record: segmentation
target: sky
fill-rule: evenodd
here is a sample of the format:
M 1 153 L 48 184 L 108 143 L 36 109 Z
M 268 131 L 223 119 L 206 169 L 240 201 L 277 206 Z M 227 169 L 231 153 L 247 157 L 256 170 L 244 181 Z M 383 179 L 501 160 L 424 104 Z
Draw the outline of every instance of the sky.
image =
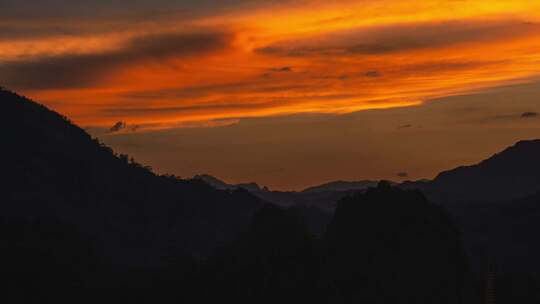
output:
M 211 1 L 133 0 L 101 1 L 59 0 L 2 0 L 0 4 L 0 85 L 24 94 L 64 114 L 119 152 L 128 153 L 161 173 L 171 173 L 186 177 L 201 173 L 213 174 L 230 182 L 255 181 L 275 189 L 297 189 L 332 180 L 433 178 L 441 170 L 478 161 L 518 140 L 540 137 L 540 2 L 536 0 L 335 0 L 231 0 Z

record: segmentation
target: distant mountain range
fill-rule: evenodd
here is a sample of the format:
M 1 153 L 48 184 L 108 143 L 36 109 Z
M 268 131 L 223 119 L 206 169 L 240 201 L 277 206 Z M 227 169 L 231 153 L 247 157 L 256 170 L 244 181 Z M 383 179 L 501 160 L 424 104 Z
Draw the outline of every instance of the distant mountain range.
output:
M 195 180 L 202 180 L 216 189 L 225 190 L 245 189 L 245 190 L 257 192 L 258 191 L 268 191 L 268 189 L 260 187 L 257 183 L 235 184 L 228 184 L 221 180 L 213 176 L 205 174 L 197 175 L 192 178 Z
M 455 219 L 463 235 L 467 249 L 476 270 L 481 270 L 486 259 L 493 259 L 500 268 L 509 271 L 525 271 L 534 269 L 540 272 L 540 263 L 532 257 L 540 255 L 540 248 L 533 240 L 540 229 L 540 140 L 529 140 L 519 142 L 499 153 L 477 164 L 465 166 L 442 172 L 433 180 L 410 181 L 395 185 L 400 188 L 421 190 L 430 200 L 444 206 Z M 309 224 L 311 231 L 321 235 L 331 220 L 336 206 L 336 202 L 357 192 L 363 192 L 374 185 L 376 181 L 343 182 L 338 181 L 308 188 L 302 191 L 292 192 L 269 191 L 256 185 L 247 187 L 240 185 L 229 185 L 219 180 L 220 184 L 229 189 L 243 188 L 262 199 L 282 206 L 299 208 Z M 218 180 L 206 177 L 205 181 Z
M 540 140 L 531 140 L 527 141 L 521 141 L 499 153 L 477 164 L 457 168 L 442 172 L 433 180 L 408 181 L 400 184 L 392 182 L 389 183 L 407 189 L 419 189 L 423 191 L 434 201 L 447 203 L 469 201 L 507 200 L 521 198 L 534 194 L 540 190 Z M 359 181 L 336 181 L 310 187 L 300 191 L 271 191 L 265 187 L 261 188 L 257 183 L 235 184 L 237 185 L 228 184 L 211 175 L 198 175 L 193 178 L 202 180 L 218 189 L 245 189 L 266 200 L 280 205 L 291 206 L 300 204 L 317 205 L 322 208 L 331 210 L 336 197 L 344 196 L 356 191 L 362 191 L 377 185 L 380 181 L 369 180 Z
M 367 180 L 361 181 L 336 181 L 310 187 L 300 191 L 279 191 L 271 190 L 265 186 L 261 187 L 256 183 L 229 184 L 211 175 L 203 174 L 192 177 L 195 180 L 201 180 L 217 189 L 224 190 L 228 190 L 243 189 L 248 191 L 262 199 L 284 207 L 315 206 L 324 210 L 333 211 L 335 204 L 340 198 L 358 191 L 363 191 L 376 186 L 380 181 Z M 397 183 L 389 182 L 393 185 L 397 185 Z
M 379 181 L 364 180 L 366 181 L 337 181 L 331 182 L 316 186 L 309 187 L 301 192 L 308 193 L 318 192 L 333 191 L 358 191 L 365 190 L 369 188 L 376 187 Z
M 365 190 L 371 187 L 376 187 L 380 181 L 368 180 L 362 181 L 335 181 L 310 187 L 298 192 L 305 193 L 311 193 L 331 191 L 356 191 Z M 225 189 L 232 190 L 241 188 L 250 191 L 261 191 L 270 192 L 269 188 L 260 186 L 256 183 L 229 184 L 213 176 L 206 174 L 196 175 L 192 178 L 201 180 L 218 189 L 225 190 Z M 396 186 L 396 183 L 392 182 L 390 183 Z M 274 191 L 277 192 L 285 192 L 283 191 Z

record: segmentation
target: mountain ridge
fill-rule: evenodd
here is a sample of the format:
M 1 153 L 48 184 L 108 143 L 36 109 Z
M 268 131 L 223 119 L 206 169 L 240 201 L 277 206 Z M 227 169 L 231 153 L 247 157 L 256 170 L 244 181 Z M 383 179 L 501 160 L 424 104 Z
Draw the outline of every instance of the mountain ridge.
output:
M 531 195 L 540 190 L 540 140 L 522 140 L 498 153 L 476 164 L 460 167 L 442 172 L 428 185 L 428 189 L 441 192 L 445 195 L 451 195 L 462 200 L 502 200 L 515 199 Z
M 29 223 L 44 218 L 49 218 L 55 221 L 68 223 L 99 242 L 104 254 L 113 259 L 117 259 L 117 263 L 160 264 L 162 255 L 170 249 L 197 256 L 210 254 L 217 247 L 233 239 L 248 223 L 254 212 L 268 203 L 242 189 L 231 191 L 217 190 L 200 181 L 194 180 L 183 180 L 171 175 L 155 175 L 149 167 L 143 166 L 127 155 L 118 154 L 92 137 L 65 117 L 27 98 L 5 90 L 0 90 L 0 97 L 3 109 L 0 131 L 5 145 L 3 152 L 8 161 L 4 166 L 2 182 L 5 189 L 2 193 L 4 202 L 0 207 L 1 216 L 0 221 Z

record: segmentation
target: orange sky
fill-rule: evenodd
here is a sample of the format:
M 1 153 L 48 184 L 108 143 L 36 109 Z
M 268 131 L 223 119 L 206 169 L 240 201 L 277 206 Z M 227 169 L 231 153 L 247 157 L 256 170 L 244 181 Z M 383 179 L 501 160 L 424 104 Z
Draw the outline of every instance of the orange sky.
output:
M 312 0 L 121 0 L 111 1 L 49 0 L 5 0 L 0 3 L 0 85 L 26 95 L 64 114 L 119 151 L 129 153 L 158 170 L 185 176 L 209 172 L 234 183 L 256 181 L 279 189 L 296 189 L 333 179 L 396 178 L 395 172 L 407 171 L 410 178 L 431 178 L 439 171 L 481 159 L 516 140 L 540 136 L 540 113 L 538 82 L 540 74 L 540 0 L 338 0 L 334 1 Z M 511 88 L 499 94 L 498 88 Z
M 53 27 L 59 31 L 37 35 L 13 35 L 0 40 L 0 74 L 6 86 L 20 91 L 49 105 L 85 126 L 110 126 L 119 121 L 148 128 L 161 128 L 214 124 L 239 118 L 310 112 L 323 113 L 345 113 L 367 109 L 419 104 L 426 100 L 528 80 L 540 73 L 540 3 L 536 1 L 455 1 L 370 0 L 366 1 L 301 1 L 286 1 L 234 6 L 219 13 L 203 14 L 187 19 L 173 13 L 157 20 L 126 19 L 109 29 L 102 24 L 113 23 L 112 16 L 87 16 L 81 21 L 51 17 L 37 22 L 29 31 L 43 23 L 43 28 Z M 27 26 L 20 20 L 6 20 L 3 25 L 15 28 Z

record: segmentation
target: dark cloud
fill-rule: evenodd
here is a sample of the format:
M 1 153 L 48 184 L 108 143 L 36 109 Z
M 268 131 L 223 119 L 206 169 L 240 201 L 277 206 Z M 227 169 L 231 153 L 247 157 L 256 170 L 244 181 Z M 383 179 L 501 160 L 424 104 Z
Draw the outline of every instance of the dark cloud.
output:
M 158 6 L 160 11 L 169 12 L 185 12 L 184 15 L 198 17 L 202 15 L 211 15 L 219 13 L 224 9 L 230 9 L 239 6 L 249 4 L 255 2 L 272 2 L 269 0 L 262 0 L 258 1 L 246 0 L 199 0 L 195 1 L 191 0 L 118 0 L 112 1 L 108 0 L 95 0 L 91 1 L 75 0 L 2 0 L 0 3 L 0 18 L 8 19 L 11 18 L 36 18 L 41 19 L 58 17 L 62 18 L 75 16 L 77 18 L 109 16 L 118 16 L 121 12 L 125 15 L 132 15 L 138 12 L 150 12 L 155 11 Z
M 446 22 L 383 26 L 338 32 L 322 37 L 313 37 L 299 41 L 285 41 L 257 49 L 256 52 L 267 55 L 288 56 L 364 55 L 371 55 L 384 54 L 411 50 L 447 47 L 465 43 L 477 43 L 525 35 L 540 30 L 540 26 L 535 23 L 528 23 L 512 20 L 495 22 L 483 21 L 450 21 Z
M 72 36 L 77 35 L 84 34 L 86 31 L 76 27 L 58 26 L 46 26 L 35 24 L 22 24 L 18 22 L 13 22 L 8 24 L 0 24 L 0 41 L 8 41 L 21 40 L 31 38 L 53 36 Z
M 269 7 L 282 4 L 292 0 L 188 0 L 91 0 L 0 0 L 0 41 L 6 39 L 19 39 L 35 37 L 67 35 L 78 35 L 106 32 L 116 32 L 128 29 L 133 29 L 133 26 L 143 26 L 160 24 L 165 25 L 177 25 L 183 23 L 189 23 L 200 18 L 219 15 L 231 10 Z
M 403 125 L 396 127 L 399 129 L 406 129 L 411 128 L 414 126 L 410 124 L 405 124 L 407 125 Z
M 511 114 L 497 115 L 489 117 L 485 119 L 486 122 L 493 121 L 516 121 L 520 119 L 525 119 L 536 118 L 540 116 L 540 114 L 536 112 L 532 112 L 528 111 L 521 114 L 515 115 L 517 114 Z
M 232 38 L 230 34 L 222 32 L 195 32 L 193 33 L 169 33 L 141 36 L 128 41 L 123 47 L 109 52 L 89 54 L 68 54 L 55 56 L 35 57 L 5 62 L 0 63 L 0 72 L 6 85 L 18 89 L 40 89 L 63 88 L 73 88 L 90 86 L 101 80 L 110 72 L 123 67 L 147 61 L 162 60 L 171 57 L 195 56 L 224 49 L 228 46 Z
M 401 178 L 405 178 L 409 176 L 410 175 L 406 172 L 400 172 L 396 175 Z
M 108 133 L 117 133 L 123 131 L 136 132 L 142 129 L 144 127 L 140 125 L 130 125 L 123 121 L 118 121 L 118 122 L 108 129 Z
M 126 122 L 120 121 L 115 124 L 109 129 L 109 132 L 112 133 L 118 132 L 126 128 L 127 126 Z
M 375 78 L 380 77 L 381 75 L 381 73 L 377 71 L 369 71 L 364 74 L 366 77 Z
M 525 118 L 523 119 L 530 118 L 535 118 L 540 116 L 539 113 L 535 112 L 525 112 L 521 114 L 521 118 Z
M 271 72 L 292 72 L 293 70 L 294 69 L 290 66 L 284 66 L 286 67 L 282 67 L 274 68 L 270 69 Z

